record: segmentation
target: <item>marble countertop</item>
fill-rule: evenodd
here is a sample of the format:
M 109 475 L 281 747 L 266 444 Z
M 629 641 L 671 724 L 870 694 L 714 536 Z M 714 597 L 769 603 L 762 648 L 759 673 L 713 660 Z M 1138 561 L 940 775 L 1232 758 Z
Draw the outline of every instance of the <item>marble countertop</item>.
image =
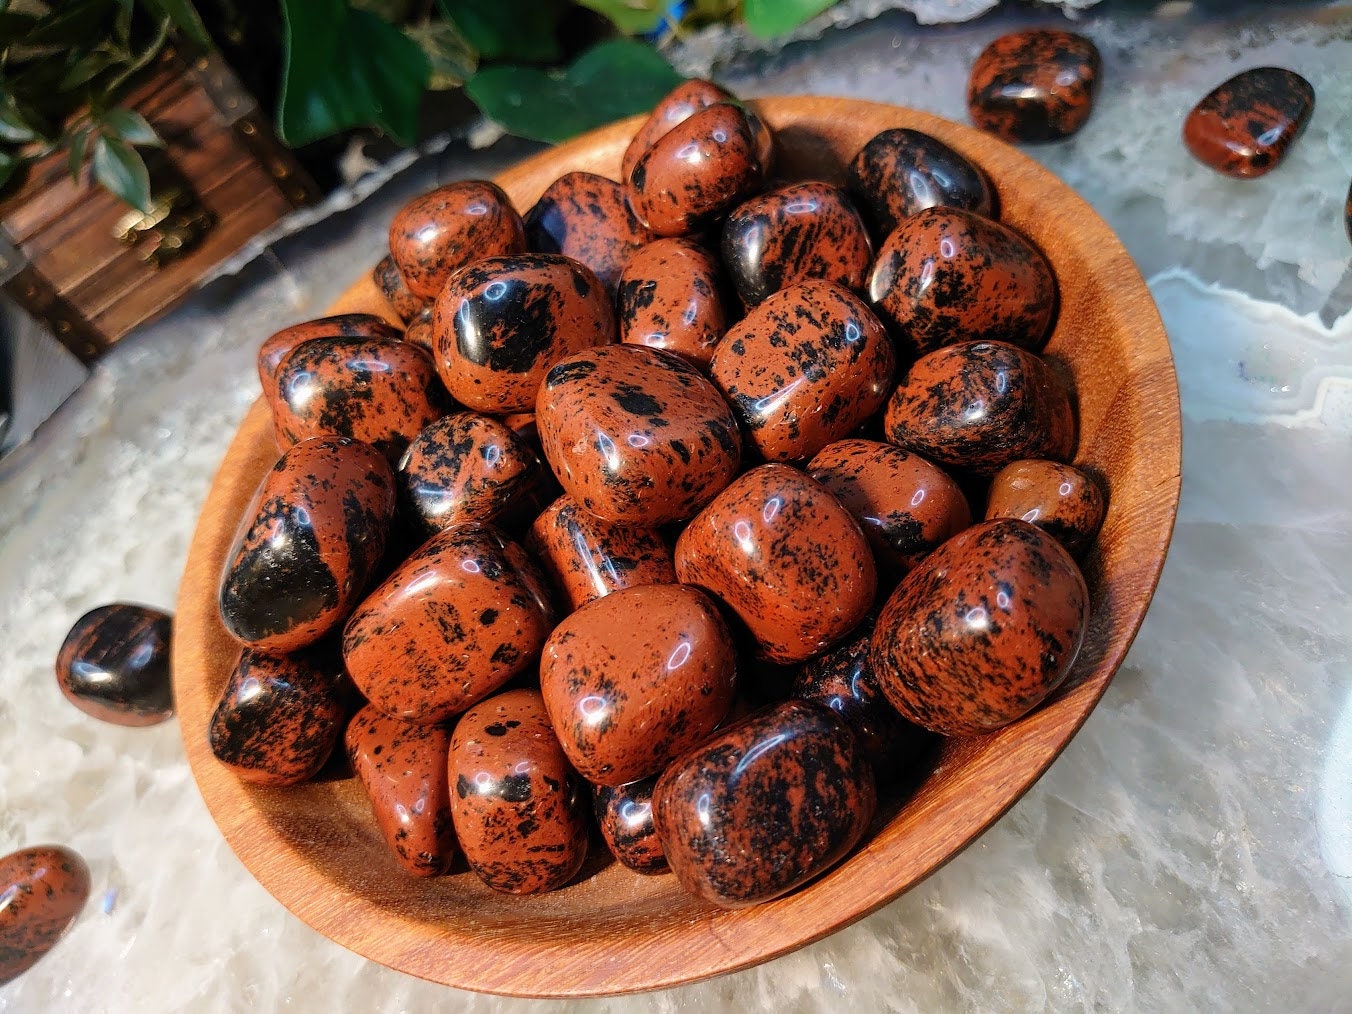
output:
M 1029 151 L 1083 195 L 1122 237 L 1158 301 L 1176 357 L 1184 414 L 1184 492 L 1169 559 L 1143 629 L 1101 704 L 1049 773 L 995 826 L 940 872 L 874 915 L 807 948 L 754 969 L 662 993 L 565 1005 L 584 1010 L 813 1009 L 1346 1009 L 1352 994 L 1352 372 L 1352 252 L 1340 218 L 1352 166 L 1352 6 L 1131 3 L 1095 6 L 1074 24 L 1097 41 L 1105 58 L 1104 86 L 1093 118 L 1075 139 Z M 0 1010 L 531 1010 L 540 1004 L 446 990 L 372 964 L 321 937 L 278 905 L 234 858 L 209 817 L 188 771 L 176 723 L 140 730 L 101 725 L 66 705 L 50 670 L 66 628 L 88 608 L 122 598 L 171 608 L 197 513 L 231 434 L 256 394 L 255 347 L 277 327 L 316 315 L 380 254 L 390 214 L 410 196 L 446 179 L 490 174 L 535 148 L 509 139 L 478 151 L 455 139 L 428 151 L 378 188 L 345 195 L 233 266 L 170 316 L 120 344 L 36 437 L 0 464 L 0 852 L 47 841 L 69 844 L 89 860 L 95 893 L 58 949 L 0 992 Z M 965 72 L 984 43 L 1014 25 L 1060 18 L 1018 9 L 961 26 L 921 28 L 900 12 L 713 67 L 722 81 L 743 94 L 821 93 L 907 104 L 962 121 Z M 1238 70 L 1272 63 L 1298 71 L 1315 85 L 1319 105 L 1284 166 L 1256 182 L 1230 182 L 1189 159 L 1178 138 L 1183 116 L 1200 95 Z

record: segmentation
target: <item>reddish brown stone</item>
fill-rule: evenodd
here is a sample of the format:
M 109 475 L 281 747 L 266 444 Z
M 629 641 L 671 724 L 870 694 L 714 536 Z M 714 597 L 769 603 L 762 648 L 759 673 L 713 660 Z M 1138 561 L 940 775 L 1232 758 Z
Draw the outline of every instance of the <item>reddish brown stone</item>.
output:
M 1093 41 L 1071 32 L 1044 29 L 1020 31 L 997 38 L 984 49 L 973 66 L 968 87 L 968 108 L 974 124 L 1010 142 L 1039 142 L 1059 139 L 1077 132 L 1089 118 L 1098 90 L 1102 68 L 1101 57 Z
M 780 664 L 800 663 L 843 639 L 862 620 L 872 606 L 876 587 L 876 568 L 859 524 L 824 487 L 797 469 L 770 463 L 745 472 L 686 527 L 676 545 L 675 564 L 679 580 L 711 591 L 734 611 L 756 640 L 760 656 Z
M 346 751 L 354 772 L 358 775 L 369 798 L 379 829 L 401 867 L 416 877 L 431 877 L 448 871 L 457 850 L 450 806 L 448 763 L 451 733 L 447 726 L 415 724 L 388 717 L 369 704 L 350 721 L 345 734 Z
M 875 677 L 891 705 L 905 718 L 943 735 L 981 734 L 1012 722 L 1036 707 L 1067 677 L 1080 648 L 1090 613 L 1085 581 L 1067 551 L 1046 533 L 1021 520 L 1001 519 L 974 525 L 935 551 L 903 580 L 880 613 L 873 636 L 870 656 Z
M 530 249 L 538 252 L 563 254 L 584 264 L 594 272 L 608 292 L 614 293 L 621 273 L 632 255 L 652 238 L 630 207 L 627 187 L 604 177 L 584 172 L 569 172 L 552 183 L 524 218 Z
M 393 217 L 389 232 L 391 254 L 411 294 L 422 299 L 434 299 L 453 273 L 478 259 L 524 253 L 527 248 L 523 221 L 504 192 L 495 183 L 479 180 L 453 182 L 413 199 Z
M 1315 93 L 1309 82 L 1295 72 L 1275 67 L 1263 67 L 1247 70 L 1224 82 L 1201 100 L 1189 114 L 1184 123 L 1183 139 L 1190 152 L 1202 163 L 1227 176 L 1243 179 L 1261 176 L 1275 168 L 1304 129 L 1314 109 Z
M 82 910 L 90 892 L 90 873 L 82 858 L 70 849 L 52 844 L 21 849 L 0 859 L 0 986 L 26 971 L 53 948 Z
M 571 768 L 549 723 L 540 694 L 533 690 L 513 690 L 485 701 L 468 711 L 455 726 L 449 758 L 452 811 L 456 834 L 472 871 L 492 889 L 511 894 L 535 894 L 562 887 L 577 873 L 586 857 L 589 825 L 585 784 Z

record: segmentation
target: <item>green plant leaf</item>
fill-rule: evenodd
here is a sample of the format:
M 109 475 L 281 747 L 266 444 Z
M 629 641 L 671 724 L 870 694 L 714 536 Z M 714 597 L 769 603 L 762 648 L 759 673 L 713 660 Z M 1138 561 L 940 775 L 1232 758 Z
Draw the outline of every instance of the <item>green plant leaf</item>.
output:
M 748 29 L 759 38 L 768 38 L 788 32 L 833 6 L 836 0 L 744 0 L 742 14 Z
M 79 183 L 82 169 L 84 164 L 88 140 L 93 129 L 87 126 L 76 131 L 71 137 L 69 142 L 68 163 L 69 172 L 74 182 Z
M 430 67 L 430 75 L 427 88 L 433 91 L 447 90 L 461 86 L 477 69 L 477 54 L 452 21 L 436 20 L 426 24 L 404 28 L 405 34 L 417 44 L 428 60 Z
M 148 169 L 140 154 L 132 147 L 120 139 L 100 134 L 95 142 L 92 162 L 94 177 L 101 185 L 126 203 L 144 212 L 149 212 L 151 195 Z
M 584 53 L 562 73 L 521 66 L 495 66 L 480 71 L 466 86 L 467 93 L 485 115 L 516 135 L 555 143 L 612 120 L 648 110 L 681 81 L 681 76 L 651 47 L 633 40 L 617 39 L 600 43 Z
M 512 60 L 530 63 L 546 63 L 558 60 L 562 54 L 556 35 L 558 25 L 565 8 L 561 0 L 438 0 L 438 6 L 444 17 L 454 22 L 470 43 L 483 58 Z
M 630 35 L 647 34 L 660 24 L 670 0 L 577 0 L 581 5 L 596 11 L 604 16 L 623 32 Z
M 179 33 L 199 46 L 209 49 L 214 47 L 210 35 L 190 0 L 140 0 L 145 6 L 163 18 L 168 18 Z
M 277 121 L 279 136 L 294 148 L 359 125 L 380 125 L 402 144 L 412 144 L 416 140 L 418 107 L 430 72 L 429 62 L 417 45 L 398 29 L 366 11 L 349 9 L 342 0 L 282 0 L 285 22 L 285 68 Z
M 49 45 L 72 46 L 85 46 L 95 41 L 106 32 L 114 9 L 115 0 L 75 0 L 59 5 L 59 13 L 42 19 L 36 28 L 27 34 L 22 41 L 24 45 L 36 47 Z
M 14 107 L 0 107 L 0 141 L 15 144 L 23 144 L 36 140 L 39 135 L 24 119 Z
M 130 109 L 120 107 L 108 110 L 98 121 L 104 133 L 111 133 L 131 145 L 163 147 L 164 143 L 142 115 Z
M 120 62 L 121 58 L 105 51 L 95 51 L 76 61 L 59 83 L 58 87 L 64 91 L 72 91 L 87 83 L 112 66 Z
M 0 149 L 0 188 L 5 187 L 25 162 L 22 158 L 10 152 Z

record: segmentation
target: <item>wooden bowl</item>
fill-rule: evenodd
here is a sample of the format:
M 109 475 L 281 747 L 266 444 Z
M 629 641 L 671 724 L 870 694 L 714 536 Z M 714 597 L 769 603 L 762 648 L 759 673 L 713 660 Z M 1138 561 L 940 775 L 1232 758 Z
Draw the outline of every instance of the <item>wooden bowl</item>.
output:
M 274 896 L 317 931 L 371 959 L 416 976 L 463 988 L 524 996 L 578 996 L 666 988 L 753 965 L 812 942 L 881 907 L 952 858 L 1006 811 L 1048 767 L 1098 702 L 1140 625 L 1162 567 L 1176 513 L 1180 482 L 1180 416 L 1175 374 L 1165 331 L 1141 277 L 1118 239 L 1085 202 L 1029 158 L 985 134 L 915 111 L 846 99 L 771 98 L 753 104 L 778 134 L 781 175 L 842 180 L 844 166 L 864 143 L 884 128 L 909 127 L 933 134 L 983 166 L 998 185 L 1003 220 L 1035 239 L 1055 266 L 1062 298 L 1058 323 L 1047 354 L 1073 375 L 1081 430 L 1077 461 L 1106 479 L 1111 494 L 1105 524 L 1085 568 L 1094 606 L 1086 641 L 1068 684 L 1043 708 L 992 735 L 944 742 L 939 765 L 853 856 L 805 888 L 765 905 L 733 912 L 714 909 L 685 896 L 671 876 L 645 878 L 597 857 L 570 887 L 528 899 L 494 893 L 463 869 L 446 877 L 418 881 L 400 872 L 378 833 L 362 790 L 353 777 L 279 790 L 246 785 L 213 759 L 206 742 L 209 718 L 239 649 L 222 628 L 215 605 L 222 562 L 256 485 L 277 456 L 266 405 L 255 404 L 228 450 L 199 521 L 180 590 L 174 648 L 175 693 L 187 754 L 206 804 L 236 854 Z M 631 118 L 545 152 L 503 174 L 498 180 L 523 212 L 562 171 L 580 168 L 616 178 L 622 153 L 640 120 Z M 333 309 L 391 312 L 365 274 Z

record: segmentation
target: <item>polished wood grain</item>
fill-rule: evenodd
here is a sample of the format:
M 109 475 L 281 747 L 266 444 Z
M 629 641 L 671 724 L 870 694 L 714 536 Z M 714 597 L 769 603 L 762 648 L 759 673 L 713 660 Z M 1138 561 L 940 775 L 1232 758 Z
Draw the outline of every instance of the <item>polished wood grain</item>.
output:
M 982 165 L 999 185 L 1004 220 L 1034 238 L 1049 255 L 1059 279 L 1062 309 L 1047 355 L 1073 376 L 1082 431 L 1077 462 L 1107 479 L 1111 494 L 1106 523 L 1085 567 L 1094 603 L 1088 638 L 1070 681 L 1048 705 L 992 735 L 946 742 L 936 769 L 855 855 L 807 888 L 759 907 L 733 912 L 712 909 L 683 895 L 672 877 L 643 878 L 604 860 L 591 861 L 577 882 L 553 894 L 525 899 L 495 894 L 460 867 L 450 876 L 419 882 L 403 874 L 384 846 L 357 782 L 348 778 L 288 790 L 245 785 L 213 760 L 205 742 L 210 711 L 237 652 L 216 616 L 216 594 L 223 557 L 254 488 L 276 455 L 266 406 L 256 403 L 229 449 L 199 522 L 180 592 L 174 649 L 175 689 L 187 753 L 203 796 L 230 845 L 263 885 L 300 918 L 336 941 L 376 961 L 427 979 L 476 990 L 531 996 L 577 996 L 661 988 L 742 968 L 798 948 L 874 911 L 941 866 L 999 818 L 1047 768 L 1097 703 L 1138 629 L 1160 573 L 1176 513 L 1180 479 L 1180 416 L 1175 373 L 1163 326 L 1141 277 L 1117 238 L 1083 201 L 1028 157 L 978 132 L 920 113 L 872 103 L 826 98 L 771 98 L 755 104 L 781 140 L 783 176 L 842 179 L 842 168 L 864 142 L 886 127 L 912 127 L 934 135 Z M 498 179 L 523 210 L 566 168 L 614 175 L 637 120 L 630 119 L 543 153 Z M 365 276 L 333 309 L 390 311 Z

